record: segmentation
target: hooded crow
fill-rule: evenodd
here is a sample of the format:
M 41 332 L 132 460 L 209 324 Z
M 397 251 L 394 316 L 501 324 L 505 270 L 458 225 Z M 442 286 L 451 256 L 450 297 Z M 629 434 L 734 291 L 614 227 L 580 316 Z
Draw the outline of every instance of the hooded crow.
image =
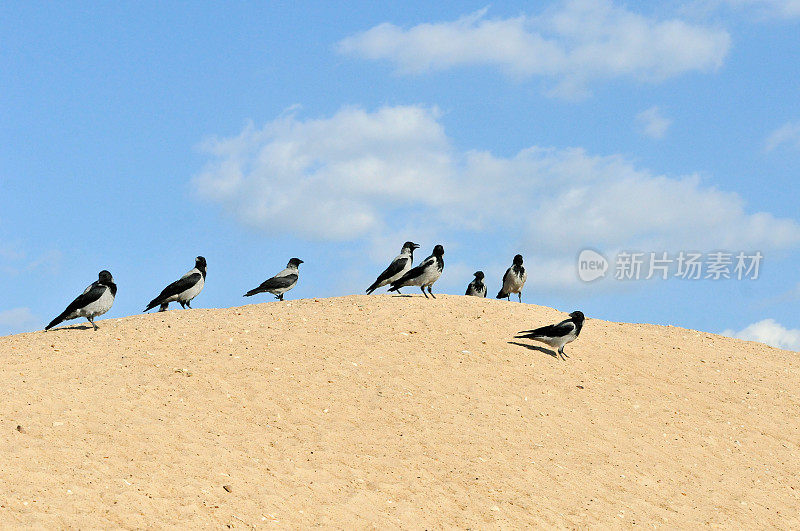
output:
M 389 284 L 403 276 L 411 268 L 413 260 L 413 251 L 421 246 L 410 241 L 406 241 L 403 246 L 400 253 L 382 273 L 378 277 L 374 283 L 366 290 L 366 294 L 370 294 L 378 288 Z
M 284 293 L 292 289 L 298 283 L 299 265 L 304 262 L 296 257 L 289 260 L 285 269 L 280 272 L 273 277 L 265 281 L 257 287 L 244 294 L 245 297 L 251 296 L 258 293 L 268 292 L 274 295 L 277 299 L 282 301 Z
M 180 279 L 170 284 L 155 298 L 148 304 L 144 311 L 148 311 L 153 308 L 160 305 L 159 311 L 162 312 L 166 310 L 170 302 L 178 301 L 182 308 L 191 308 L 190 301 L 198 295 L 203 289 L 206 276 L 206 259 L 201 256 L 196 257 L 195 267 L 182 276 Z
M 503 278 L 503 282 L 502 287 L 497 296 L 498 299 L 505 298 L 510 300 L 510 293 L 517 293 L 521 303 L 521 291 L 527 279 L 527 273 L 523 265 L 523 259 L 521 255 L 517 254 L 513 260 L 513 265 L 506 272 Z
M 110 271 L 104 270 L 98 274 L 98 280 L 89 285 L 65 310 L 44 328 L 48 330 L 64 321 L 84 317 L 91 323 L 95 331 L 99 328 L 94 322 L 94 317 L 104 314 L 112 307 L 117 290 Z
M 466 293 L 467 296 L 474 296 L 481 297 L 485 298 L 487 294 L 487 290 L 486 286 L 483 282 L 484 274 L 481 270 L 474 273 L 475 278 L 470 282 L 467 288 Z
M 574 311 L 569 314 L 570 318 L 554 325 L 550 325 L 531 330 L 521 332 L 514 338 L 523 338 L 530 339 L 541 342 L 558 349 L 558 353 L 563 360 L 567 357 L 564 351 L 564 346 L 577 338 L 582 328 L 585 319 L 584 314 L 580 311 Z
M 444 267 L 444 262 L 443 258 L 444 250 L 441 245 L 435 245 L 432 255 L 428 257 L 417 266 L 411 269 L 398 279 L 392 282 L 389 291 L 396 291 L 405 286 L 419 286 L 427 299 L 429 297 L 425 292 L 425 287 L 428 287 L 428 293 L 434 298 L 431 287 L 439 279 Z

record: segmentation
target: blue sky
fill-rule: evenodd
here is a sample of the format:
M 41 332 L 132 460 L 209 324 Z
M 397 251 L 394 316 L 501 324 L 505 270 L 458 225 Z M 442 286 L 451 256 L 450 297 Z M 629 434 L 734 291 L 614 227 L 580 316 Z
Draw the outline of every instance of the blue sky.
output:
M 120 289 L 109 318 L 138 313 L 161 288 L 190 268 L 199 253 L 208 258 L 208 282 L 195 307 L 226 307 L 245 303 L 240 295 L 276 272 L 294 255 L 305 260 L 293 298 L 362 293 L 408 238 L 422 244 L 421 259 L 439 242 L 445 246 L 446 269 L 435 290 L 461 294 L 475 269 L 484 269 L 491 292 L 517 252 L 523 254 L 531 276 L 523 300 L 611 320 L 670 324 L 758 339 L 800 350 L 800 223 L 796 177 L 800 168 L 799 5 L 791 0 L 714 0 L 691 2 L 615 2 L 584 0 L 537 4 L 463 2 L 410 3 L 357 2 L 185 3 L 125 2 L 98 4 L 11 2 L 0 8 L 0 335 L 41 328 L 104 269 L 112 271 Z M 614 258 L 619 250 L 650 252 L 762 251 L 764 257 L 758 280 L 614 280 Z M 576 257 L 583 248 L 597 249 L 612 262 L 608 277 L 588 284 L 577 279 Z

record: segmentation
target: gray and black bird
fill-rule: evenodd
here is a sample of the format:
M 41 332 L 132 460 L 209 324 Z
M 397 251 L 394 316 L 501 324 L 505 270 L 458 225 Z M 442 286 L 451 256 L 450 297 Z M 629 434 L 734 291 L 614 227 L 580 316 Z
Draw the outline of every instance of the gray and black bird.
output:
M 391 283 L 390 292 L 396 291 L 405 286 L 419 286 L 427 299 L 428 297 L 425 291 L 426 286 L 431 297 L 435 298 L 432 292 L 432 286 L 440 277 L 444 267 L 444 262 L 443 258 L 444 250 L 442 245 L 435 245 L 432 255 L 428 257 L 417 266 L 410 269 L 403 276 Z
M 482 282 L 485 276 L 482 271 L 478 271 L 474 273 L 474 278 L 469 284 L 466 291 L 466 296 L 474 296 L 481 297 L 485 298 L 487 294 L 487 290 L 486 285 Z
M 265 281 L 255 288 L 244 294 L 245 298 L 259 293 L 266 292 L 273 294 L 277 299 L 282 301 L 285 293 L 293 288 L 297 284 L 299 276 L 299 265 L 304 261 L 297 258 L 291 258 L 288 263 L 285 269 L 280 272 L 273 277 Z
M 521 303 L 521 291 L 527 279 L 527 273 L 523 265 L 523 258 L 519 253 L 514 257 L 512 266 L 506 272 L 503 278 L 502 287 L 496 298 L 506 298 L 510 300 L 510 293 L 517 293 Z
M 406 241 L 402 247 L 400 253 L 382 273 L 378 277 L 374 283 L 366 290 L 366 294 L 370 294 L 378 288 L 390 284 L 401 277 L 410 270 L 413 262 L 413 252 L 421 246 L 410 241 Z
M 75 300 L 70 303 L 64 311 L 46 326 L 44 330 L 49 330 L 64 321 L 84 317 L 92 324 L 95 331 L 99 328 L 94 322 L 95 317 L 106 313 L 112 307 L 117 291 L 117 287 L 110 272 L 103 269 L 98 276 L 98 280 L 89 285 Z
M 206 270 L 207 266 L 206 259 L 202 256 L 197 256 L 195 262 L 195 267 L 187 272 L 178 280 L 170 284 L 155 298 L 148 304 L 144 311 L 148 311 L 156 306 L 160 306 L 159 313 L 166 310 L 170 302 L 178 302 L 182 308 L 191 308 L 190 301 L 198 295 L 203 289 L 206 276 Z
M 557 324 L 545 326 L 537 329 L 520 332 L 515 338 L 523 338 L 541 342 L 558 349 L 556 350 L 563 360 L 568 357 L 564 352 L 565 345 L 573 341 L 577 338 L 581 331 L 585 318 L 584 314 L 580 311 L 574 311 L 568 315 L 571 317 Z

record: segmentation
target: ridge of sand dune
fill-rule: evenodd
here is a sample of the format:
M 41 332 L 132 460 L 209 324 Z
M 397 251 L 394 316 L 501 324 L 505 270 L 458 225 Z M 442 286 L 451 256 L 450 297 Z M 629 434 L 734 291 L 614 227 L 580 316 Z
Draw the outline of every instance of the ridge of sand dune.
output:
M 227 309 L 174 311 L 98 321 L 101 330 L 65 329 L 0 337 L 0 375 L 2 382 L 0 517 L 5 525 L 60 527 L 274 526 L 393 527 L 492 527 L 656 524 L 666 526 L 797 527 L 800 398 L 797 353 L 682 328 L 607 322 L 589 318 L 579 339 L 565 349 L 571 358 L 563 362 L 512 337 L 517 331 L 562 319 L 565 313 L 528 304 L 454 296 L 435 299 L 377 295 L 275 302 Z

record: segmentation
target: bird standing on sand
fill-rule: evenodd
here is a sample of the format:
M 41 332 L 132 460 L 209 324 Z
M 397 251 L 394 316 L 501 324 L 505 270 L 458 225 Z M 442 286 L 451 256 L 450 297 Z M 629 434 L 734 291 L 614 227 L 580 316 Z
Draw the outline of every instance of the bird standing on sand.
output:
M 481 270 L 474 273 L 475 278 L 470 282 L 467 288 L 466 293 L 467 296 L 474 296 L 481 297 L 485 298 L 487 294 L 487 290 L 486 286 L 483 282 L 484 274 Z
M 291 258 L 285 269 L 280 272 L 273 277 L 265 281 L 257 287 L 244 294 L 245 298 L 258 293 L 267 292 L 271 293 L 279 300 L 283 301 L 283 295 L 297 284 L 299 272 L 299 265 L 304 261 L 297 258 Z
M 444 267 L 444 262 L 443 258 L 444 250 L 442 245 L 435 245 L 432 255 L 428 257 L 417 266 L 409 270 L 401 277 L 392 283 L 389 291 L 396 291 L 405 286 L 419 286 L 427 299 L 428 297 L 425 291 L 426 286 L 431 297 L 435 298 L 432 292 L 432 286 L 440 277 Z
M 207 265 L 205 257 L 200 256 L 196 256 L 195 267 L 182 276 L 180 279 L 170 284 L 155 298 L 148 304 L 144 311 L 148 311 L 153 308 L 160 305 L 159 313 L 165 311 L 170 303 L 176 301 L 180 304 L 182 308 L 191 308 L 190 301 L 198 295 L 203 289 L 206 276 L 206 269 Z
M 413 261 L 413 251 L 421 246 L 410 241 L 406 241 L 402 247 L 400 253 L 382 273 L 378 277 L 374 283 L 366 290 L 366 294 L 370 294 L 378 288 L 389 284 L 398 279 L 411 269 Z
M 564 352 L 564 346 L 577 338 L 582 328 L 585 319 L 584 314 L 580 311 L 574 311 L 569 314 L 570 318 L 557 324 L 545 326 L 537 329 L 520 332 L 515 338 L 521 338 L 530 339 L 541 342 L 558 349 L 558 353 L 562 359 L 568 357 Z
M 506 272 L 503 278 L 503 284 L 501 289 L 497 296 L 498 299 L 505 298 L 510 300 L 510 293 L 517 293 L 519 297 L 519 302 L 521 302 L 521 291 L 527 279 L 527 273 L 523 265 L 523 259 L 521 255 L 517 254 L 513 260 L 513 265 Z
M 110 272 L 105 269 L 98 274 L 98 280 L 89 285 L 65 310 L 44 328 L 48 330 L 64 321 L 84 317 L 90 322 L 96 331 L 98 327 L 94 322 L 94 317 L 104 314 L 112 307 L 117 291 L 117 287 Z

